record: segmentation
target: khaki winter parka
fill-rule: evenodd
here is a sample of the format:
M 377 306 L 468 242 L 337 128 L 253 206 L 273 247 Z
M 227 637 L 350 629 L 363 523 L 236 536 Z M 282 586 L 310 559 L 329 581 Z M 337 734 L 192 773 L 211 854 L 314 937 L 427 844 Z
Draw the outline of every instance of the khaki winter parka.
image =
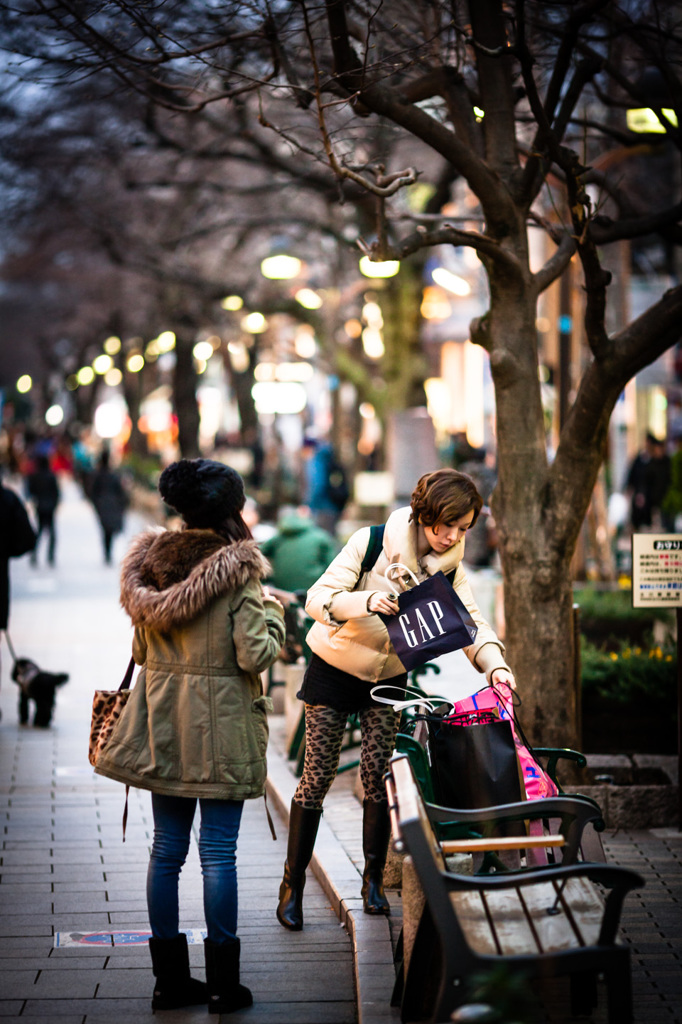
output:
M 407 573 L 401 585 L 400 579 L 387 580 L 384 574 L 391 563 L 401 562 L 421 581 L 441 570 L 446 574 L 456 569 L 453 586 L 472 616 L 478 628 L 476 642 L 463 649 L 472 665 L 489 679 L 495 668 L 508 668 L 504 658 L 504 647 L 481 613 L 475 601 L 461 563 L 464 549 L 464 538 L 440 556 L 432 551 L 418 560 L 417 551 L 418 525 L 408 522 L 412 511 L 409 506 L 395 511 L 387 519 L 382 549 L 373 568 L 359 579 L 360 570 L 370 537 L 370 527 L 363 528 L 353 534 L 343 549 L 308 593 L 306 611 L 316 620 L 306 637 L 310 648 L 326 662 L 361 679 L 376 682 L 398 675 L 405 670 L 390 642 L 387 630 L 378 615 L 369 612 L 367 605 L 371 594 L 377 592 L 398 592 L 413 583 Z
M 263 695 L 260 674 L 275 661 L 286 636 L 281 607 L 264 598 L 260 581 L 270 569 L 253 540 L 228 543 L 211 530 L 185 529 L 181 531 L 149 531 L 136 538 L 122 566 L 121 602 L 134 624 L 133 656 L 143 666 L 133 687 L 132 694 L 94 771 L 126 784 L 170 795 L 238 800 L 261 796 L 265 788 L 268 698 Z

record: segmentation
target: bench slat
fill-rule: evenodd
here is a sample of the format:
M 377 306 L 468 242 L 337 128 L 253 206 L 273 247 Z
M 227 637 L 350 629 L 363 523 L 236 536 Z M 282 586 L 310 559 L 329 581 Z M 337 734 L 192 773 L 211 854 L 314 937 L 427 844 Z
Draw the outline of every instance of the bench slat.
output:
M 495 936 L 488 919 L 482 894 L 477 891 L 450 893 L 450 900 L 456 913 L 467 942 L 471 949 L 478 953 L 490 955 L 499 955 L 499 949 L 495 941 Z
M 572 878 L 567 881 L 563 889 L 561 900 L 564 912 L 573 919 L 573 925 L 579 938 L 581 945 L 588 946 L 597 944 L 604 912 L 604 902 L 598 891 L 590 880 L 586 878 Z M 553 883 L 557 889 L 561 887 Z
M 548 910 L 556 905 L 559 888 L 555 883 L 548 882 L 526 887 L 522 891 L 517 888 L 482 894 L 471 892 L 452 893 L 450 898 L 469 944 L 474 951 L 488 955 L 533 954 L 559 951 L 597 943 L 603 912 L 603 904 L 593 887 L 586 879 L 570 879 L 561 893 L 558 905 L 559 913 L 549 915 Z

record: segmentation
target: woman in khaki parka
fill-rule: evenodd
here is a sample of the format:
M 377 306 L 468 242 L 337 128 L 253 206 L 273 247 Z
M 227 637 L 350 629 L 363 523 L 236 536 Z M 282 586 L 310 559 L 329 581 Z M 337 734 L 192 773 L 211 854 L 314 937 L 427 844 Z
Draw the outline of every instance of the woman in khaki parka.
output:
M 176 462 L 163 471 L 158 485 L 162 498 L 185 519 L 182 531 L 150 530 L 135 539 L 122 565 L 121 603 L 135 624 L 133 656 L 143 666 L 126 707 L 95 769 L 99 774 L 151 791 L 155 836 L 148 869 L 147 896 L 152 937 L 149 942 L 155 981 L 152 1009 L 172 1009 L 206 1002 L 211 1013 L 227 1013 L 252 1004 L 250 989 L 239 984 L 239 942 L 237 930 L 236 846 L 244 799 L 262 796 L 265 787 L 268 728 L 260 674 L 276 660 L 285 638 L 283 608 L 260 584 L 270 570 L 241 516 L 245 501 L 243 481 L 233 469 L 214 461 L 198 459 Z M 204 945 L 207 985 L 190 977 L 186 934 L 179 932 L 178 881 L 187 854 L 197 801 L 200 807 L 199 853 L 202 867 L 207 935 Z

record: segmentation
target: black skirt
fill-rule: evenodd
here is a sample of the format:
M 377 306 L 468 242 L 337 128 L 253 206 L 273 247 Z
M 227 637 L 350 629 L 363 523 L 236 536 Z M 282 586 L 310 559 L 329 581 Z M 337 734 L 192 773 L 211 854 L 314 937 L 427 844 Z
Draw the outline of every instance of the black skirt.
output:
M 327 663 L 315 654 L 313 654 L 306 670 L 301 688 L 297 694 L 298 698 L 311 705 L 324 705 L 340 712 L 351 714 L 372 707 L 388 707 L 373 700 L 370 692 L 373 687 L 379 684 L 358 678 Z M 380 681 L 381 685 L 390 685 L 403 688 L 407 685 L 407 671 L 397 676 Z

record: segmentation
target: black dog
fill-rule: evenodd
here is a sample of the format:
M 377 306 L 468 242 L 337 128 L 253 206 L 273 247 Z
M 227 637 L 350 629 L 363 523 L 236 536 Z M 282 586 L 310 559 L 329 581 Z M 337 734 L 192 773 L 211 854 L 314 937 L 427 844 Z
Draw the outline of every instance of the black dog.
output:
M 68 681 L 69 675 L 65 673 L 52 673 L 42 670 L 30 659 L 18 658 L 14 663 L 11 677 L 20 686 L 19 709 L 20 724 L 28 724 L 29 716 L 29 700 L 33 700 L 35 704 L 35 710 L 32 724 L 37 727 L 46 728 L 50 725 L 55 702 L 55 689 Z

